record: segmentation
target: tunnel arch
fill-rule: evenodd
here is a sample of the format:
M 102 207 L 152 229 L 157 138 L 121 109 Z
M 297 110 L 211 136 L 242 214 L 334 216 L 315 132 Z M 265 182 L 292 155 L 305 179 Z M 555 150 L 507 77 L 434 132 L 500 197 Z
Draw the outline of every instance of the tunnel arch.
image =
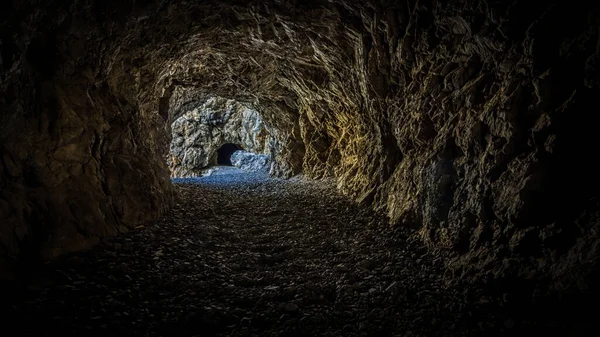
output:
M 278 149 L 270 146 L 273 142 L 273 130 L 263 119 L 260 107 L 228 97 L 212 96 L 206 98 L 193 96 L 195 92 L 175 89 L 175 99 L 171 99 L 170 115 L 176 117 L 170 127 L 170 143 L 166 160 L 172 178 L 195 177 L 202 176 L 210 172 L 209 167 L 223 165 L 227 166 L 231 165 L 228 159 L 234 151 L 239 149 L 256 154 L 268 154 L 270 158 L 278 158 Z M 219 149 L 227 143 L 232 144 L 235 148 L 224 147 L 218 156 Z
M 234 152 L 239 150 L 243 150 L 243 147 L 241 145 L 233 143 L 225 143 L 219 147 L 216 153 L 216 161 L 217 165 L 226 166 L 232 166 L 231 156 Z

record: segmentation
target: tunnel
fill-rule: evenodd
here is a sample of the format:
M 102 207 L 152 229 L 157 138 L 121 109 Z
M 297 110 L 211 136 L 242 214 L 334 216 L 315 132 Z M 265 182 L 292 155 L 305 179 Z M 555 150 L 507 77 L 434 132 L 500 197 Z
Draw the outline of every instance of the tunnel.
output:
M 230 143 L 226 143 L 221 146 L 217 151 L 217 164 L 220 165 L 231 166 L 232 164 L 231 157 L 234 152 L 239 150 L 243 150 L 243 149 L 240 145 Z
M 210 95 L 186 103 L 186 105 L 171 124 L 170 131 L 171 140 L 166 162 L 171 178 L 198 177 L 217 172 L 233 172 L 233 168 L 216 167 L 220 165 L 233 166 L 254 172 L 266 169 L 270 162 L 270 158 L 278 155 L 277 151 L 271 151 L 269 145 L 274 141 L 273 130 L 262 118 L 259 105 L 242 102 L 229 98 L 216 95 Z M 233 162 L 230 157 L 237 150 L 246 150 L 237 155 Z
M 22 335 L 97 335 L 266 336 L 434 336 L 595 335 L 600 267 L 600 185 L 595 115 L 600 91 L 599 72 L 600 10 L 596 4 L 549 0 L 540 1 L 340 0 L 74 1 L 25 1 L 3 2 L 0 12 L 0 291 L 8 329 Z M 203 177 L 216 153 L 218 165 L 227 165 L 234 146 L 262 155 L 261 171 Z

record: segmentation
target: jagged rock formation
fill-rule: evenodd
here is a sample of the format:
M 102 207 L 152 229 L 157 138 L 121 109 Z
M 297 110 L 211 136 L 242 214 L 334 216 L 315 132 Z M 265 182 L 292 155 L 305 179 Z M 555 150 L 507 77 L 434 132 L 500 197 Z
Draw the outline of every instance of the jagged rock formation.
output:
M 202 176 L 202 171 L 209 166 L 217 164 L 217 150 L 224 144 L 229 143 L 238 144 L 242 148 L 255 153 L 265 153 L 269 151 L 269 134 L 258 112 L 233 100 L 229 100 L 219 97 L 213 97 L 192 110 L 185 113 L 175 120 L 171 126 L 172 134 L 169 156 L 167 161 L 172 177 Z
M 510 2 L 382 1 L 225 1 L 116 3 L 97 1 L 49 4 L 37 0 L 37 8 L 12 3 L 2 10 L 2 54 L 0 137 L 2 155 L 0 169 L 0 255 L 12 258 L 42 249 L 46 257 L 159 216 L 173 200 L 164 159 L 169 144 L 170 124 L 187 111 L 186 105 L 216 95 L 259 106 L 273 138 L 269 151 L 276 154 L 271 172 L 282 177 L 302 172 L 310 178 L 334 176 L 343 192 L 388 214 L 394 225 L 418 227 L 421 237 L 433 248 L 449 248 L 458 254 L 451 265 L 462 277 L 501 279 L 544 277 L 556 285 L 584 287 L 592 278 L 600 251 L 597 196 L 599 184 L 592 107 L 598 107 L 598 9 L 592 5 L 576 7 L 566 2 L 540 4 L 522 0 Z
M 233 166 L 237 167 L 243 170 L 250 172 L 268 172 L 269 170 L 271 161 L 268 155 L 261 154 L 257 154 L 245 151 L 237 151 L 232 154 L 231 159 Z

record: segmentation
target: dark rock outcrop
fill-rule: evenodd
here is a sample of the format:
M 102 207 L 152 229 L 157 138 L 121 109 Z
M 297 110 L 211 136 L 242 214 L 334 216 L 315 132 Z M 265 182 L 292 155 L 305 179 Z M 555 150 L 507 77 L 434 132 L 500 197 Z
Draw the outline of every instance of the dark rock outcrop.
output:
M 600 246 L 597 201 L 599 185 L 593 110 L 598 104 L 598 7 L 593 4 L 576 6 L 566 0 L 536 4 L 523 0 L 509 2 L 383 1 L 336 0 L 299 2 L 236 1 L 108 3 L 99 1 L 22 4 L 14 2 L 2 10 L 2 54 L 0 136 L 0 255 L 12 258 L 42 249 L 44 257 L 75 248 L 98 237 L 113 234 L 160 215 L 173 199 L 168 170 L 163 160 L 169 146 L 170 124 L 187 111 L 188 102 L 202 102 L 211 94 L 258 106 L 271 134 L 272 173 L 284 177 L 302 172 L 310 178 L 334 176 L 343 192 L 388 214 L 394 225 L 418 227 L 421 237 L 433 248 L 448 248 L 458 253 L 451 265 L 459 276 L 475 279 L 545 278 L 558 287 L 584 287 L 596 269 Z

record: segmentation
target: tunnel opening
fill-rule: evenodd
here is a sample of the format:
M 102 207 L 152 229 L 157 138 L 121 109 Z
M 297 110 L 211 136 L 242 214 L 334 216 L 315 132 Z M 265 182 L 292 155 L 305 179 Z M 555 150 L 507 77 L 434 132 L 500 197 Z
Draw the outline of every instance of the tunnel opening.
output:
M 217 151 L 217 154 L 216 159 L 217 165 L 226 166 L 233 166 L 231 158 L 234 152 L 239 150 L 243 150 L 242 146 L 241 146 L 237 144 L 229 143 L 225 143 L 227 144 L 223 144 Z
M 193 90 L 189 91 L 184 88 L 176 88 L 171 99 L 170 113 L 174 120 L 171 125 L 171 139 L 169 151 L 166 160 L 172 178 L 186 178 L 207 176 L 220 172 L 234 172 L 232 167 L 246 171 L 266 171 L 270 168 L 271 158 L 275 158 L 278 151 L 270 146 L 274 141 L 273 130 L 263 120 L 257 104 L 251 104 L 246 102 L 219 96 L 196 98 Z M 190 95 L 193 99 L 189 100 Z

